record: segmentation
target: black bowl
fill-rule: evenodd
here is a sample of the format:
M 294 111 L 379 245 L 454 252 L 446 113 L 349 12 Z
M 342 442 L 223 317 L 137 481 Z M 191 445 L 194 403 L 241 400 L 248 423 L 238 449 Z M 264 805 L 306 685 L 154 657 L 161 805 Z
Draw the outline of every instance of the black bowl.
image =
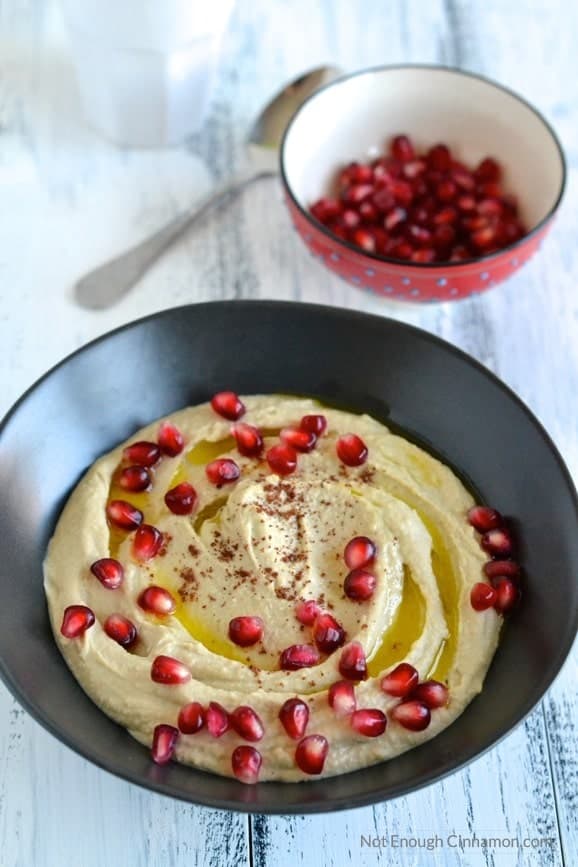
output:
M 268 813 L 308 813 L 360 806 L 408 793 L 463 766 L 505 736 L 539 701 L 561 667 L 576 634 L 578 619 L 578 501 L 569 474 L 548 435 L 519 399 L 488 371 L 458 350 L 431 335 L 395 321 L 319 306 L 271 302 L 218 302 L 169 310 L 130 324 L 86 346 L 53 369 L 25 394 L 5 419 L 0 430 L 0 558 L 2 605 L 0 609 L 0 664 L 3 680 L 23 706 L 61 741 L 102 768 L 152 790 L 211 807 Z M 318 396 L 330 403 L 366 412 L 413 435 L 473 482 L 485 500 L 517 521 L 526 576 L 523 603 L 507 625 L 483 691 L 454 724 L 431 741 L 391 761 L 339 777 L 298 784 L 263 783 L 253 787 L 176 764 L 154 766 L 147 751 L 107 717 L 86 696 L 65 665 L 50 630 L 42 583 L 42 559 L 59 513 L 71 489 L 94 459 L 147 423 L 178 408 L 207 400 L 213 392 L 227 388 L 243 393 L 285 392 Z

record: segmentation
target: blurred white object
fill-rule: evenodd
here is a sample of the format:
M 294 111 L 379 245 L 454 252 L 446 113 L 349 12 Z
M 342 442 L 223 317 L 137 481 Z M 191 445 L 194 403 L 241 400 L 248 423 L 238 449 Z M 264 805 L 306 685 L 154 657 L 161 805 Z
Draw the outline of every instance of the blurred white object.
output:
M 177 144 L 201 127 L 211 95 L 221 37 L 228 22 L 233 0 L 211 0 L 205 3 L 194 0 L 62 0 L 80 89 L 88 121 L 110 139 L 124 146 L 153 147 Z

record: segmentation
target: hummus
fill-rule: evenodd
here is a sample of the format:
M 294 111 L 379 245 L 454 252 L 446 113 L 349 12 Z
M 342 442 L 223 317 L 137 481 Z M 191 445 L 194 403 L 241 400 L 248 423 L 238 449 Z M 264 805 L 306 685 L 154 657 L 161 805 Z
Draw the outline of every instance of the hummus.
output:
M 217 702 L 228 711 L 249 704 L 264 723 L 264 736 L 255 746 L 263 758 L 259 780 L 298 781 L 311 778 L 295 762 L 296 744 L 279 721 L 279 709 L 288 698 L 299 697 L 310 707 L 307 734 L 323 734 L 329 747 L 321 775 L 336 775 L 389 759 L 435 736 L 454 721 L 480 689 L 498 642 L 501 619 L 494 610 L 475 611 L 469 601 L 472 584 L 483 579 L 484 552 L 465 515 L 475 501 L 455 474 L 434 457 L 369 417 L 321 407 L 313 400 L 279 396 L 243 397 L 246 411 L 242 421 L 257 426 L 265 439 L 265 450 L 279 441 L 279 430 L 298 423 L 305 414 L 324 413 L 328 428 L 310 453 L 299 454 L 297 470 L 284 478 L 272 472 L 264 458 L 241 457 L 230 434 L 231 424 L 206 404 L 178 411 L 168 418 L 183 433 L 185 447 L 177 457 L 163 457 L 154 468 L 152 490 L 134 495 L 117 487 L 118 468 L 128 443 L 157 438 L 159 421 L 148 426 L 96 462 L 73 491 L 59 520 L 45 560 L 45 587 L 54 635 L 69 667 L 95 704 L 149 747 L 157 724 L 176 726 L 180 709 L 189 702 Z M 339 672 L 340 649 L 324 655 L 311 667 L 288 671 L 280 670 L 280 654 L 291 645 L 312 644 L 312 627 L 301 624 L 294 614 L 299 600 L 314 600 L 343 626 L 347 643 L 359 641 L 367 659 L 368 677 L 355 685 L 357 708 L 378 708 L 389 717 L 386 731 L 376 738 L 360 734 L 328 704 L 328 689 L 343 678 Z M 430 724 L 422 731 L 410 731 L 389 716 L 398 699 L 382 691 L 380 679 L 402 661 L 415 667 L 421 680 L 436 679 L 449 687 L 449 703 L 432 711 Z M 218 774 L 232 776 L 231 753 L 245 741 L 232 729 L 216 739 L 204 727 L 195 734 L 180 734 L 173 758 Z M 132 557 L 132 533 L 116 529 L 106 521 L 106 503 L 115 498 L 134 503 L 163 535 L 163 547 L 149 562 L 139 563 Z M 355 536 L 369 537 L 378 549 L 371 570 L 378 580 L 372 597 L 358 602 L 344 594 L 344 546 Z M 175 614 L 160 618 L 141 609 L 136 599 L 150 583 L 170 590 L 177 603 Z M 151 680 L 151 662 L 160 655 L 179 659 L 193 675 L 187 683 L 168 685 Z M 260 617 L 265 625 L 261 641 L 242 648 L 228 638 L 229 621 L 243 615 Z M 80 638 L 65 638 L 60 631 L 64 609 L 77 603 L 90 607 L 96 619 Z M 336 455 L 336 439 L 347 432 L 359 435 L 368 448 L 368 459 L 359 467 L 344 466 Z M 191 482 L 199 498 L 191 515 L 175 515 L 165 505 L 165 493 L 183 481 Z M 138 640 L 128 650 L 107 636 L 102 624 L 110 614 L 122 614 L 138 628 Z M 116 558 L 124 566 L 124 581 L 118 589 L 105 588 L 89 570 L 93 562 L 106 557 Z M 239 480 L 218 487 L 207 479 L 204 466 L 218 457 L 232 458 L 240 468 Z

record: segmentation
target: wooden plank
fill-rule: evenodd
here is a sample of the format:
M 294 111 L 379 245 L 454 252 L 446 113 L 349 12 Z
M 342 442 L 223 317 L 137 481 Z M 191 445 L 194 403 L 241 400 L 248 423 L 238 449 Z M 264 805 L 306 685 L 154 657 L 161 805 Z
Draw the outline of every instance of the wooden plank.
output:
M 0 691 L 0 764 L 0 838 L 2 842 L 1 867 L 67 867 L 126 864 L 132 867 L 245 867 L 249 862 L 247 818 L 241 815 L 199 808 L 148 792 L 105 773 L 60 744 L 39 726 L 19 707 L 2 687 Z
M 454 315 L 444 317 L 441 334 L 477 355 L 513 387 L 541 419 L 559 447 L 573 475 L 578 480 L 578 440 L 573 410 L 578 392 L 578 303 L 576 293 L 578 267 L 575 240 L 578 229 L 578 192 L 576 184 L 578 145 L 578 84 L 574 71 L 578 10 L 561 2 L 508 4 L 494 0 L 481 6 L 474 3 L 457 4 L 456 17 L 469 64 L 518 90 L 543 111 L 561 136 L 569 162 L 569 179 L 564 206 L 554 228 L 538 256 L 503 288 L 469 305 L 458 305 Z M 554 804 L 562 838 L 564 863 L 573 865 L 578 855 L 578 824 L 576 820 L 578 781 L 578 694 L 578 649 L 576 645 L 567 663 L 542 705 L 546 726 L 546 737 L 542 748 L 548 751 L 553 772 Z
M 421 791 L 389 803 L 328 816 L 253 818 L 252 835 L 255 867 L 283 867 L 290 863 L 309 865 L 321 856 L 323 867 L 340 867 L 344 864 L 413 867 L 418 864 L 430 867 L 539 867 L 557 867 L 562 863 L 551 785 L 545 792 L 540 788 L 549 775 L 548 757 L 543 747 L 545 738 L 543 717 L 538 711 L 501 745 L 463 771 Z M 537 848 L 515 848 L 511 840 L 533 839 L 541 841 Z M 477 847 L 475 838 L 499 838 L 503 843 L 489 848 Z M 381 846 L 366 846 L 361 838 L 381 839 Z

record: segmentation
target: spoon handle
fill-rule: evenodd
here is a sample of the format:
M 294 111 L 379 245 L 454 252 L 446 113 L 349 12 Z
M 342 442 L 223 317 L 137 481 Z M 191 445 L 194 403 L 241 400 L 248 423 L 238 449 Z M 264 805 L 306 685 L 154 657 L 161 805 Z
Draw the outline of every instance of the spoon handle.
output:
M 237 194 L 254 181 L 261 178 L 275 176 L 275 171 L 257 171 L 253 169 L 228 180 L 212 190 L 186 211 L 178 215 L 163 227 L 135 246 L 88 273 L 75 284 L 74 291 L 75 297 L 79 305 L 91 309 L 104 309 L 113 304 L 126 294 L 167 248 L 193 224 L 201 215 L 227 198 Z

